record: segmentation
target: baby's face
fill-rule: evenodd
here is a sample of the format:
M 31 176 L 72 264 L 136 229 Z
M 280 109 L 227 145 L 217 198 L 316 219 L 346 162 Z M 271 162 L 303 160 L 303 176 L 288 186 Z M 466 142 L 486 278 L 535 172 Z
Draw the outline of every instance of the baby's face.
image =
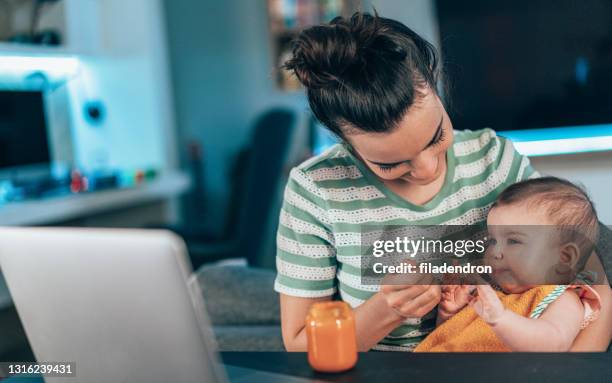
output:
M 498 285 L 507 293 L 521 293 L 550 279 L 550 273 L 558 263 L 560 258 L 560 248 L 558 236 L 552 224 L 547 217 L 546 213 L 535 207 L 522 204 L 499 206 L 490 210 L 487 220 L 489 245 L 485 255 L 485 262 L 493 267 L 493 277 Z

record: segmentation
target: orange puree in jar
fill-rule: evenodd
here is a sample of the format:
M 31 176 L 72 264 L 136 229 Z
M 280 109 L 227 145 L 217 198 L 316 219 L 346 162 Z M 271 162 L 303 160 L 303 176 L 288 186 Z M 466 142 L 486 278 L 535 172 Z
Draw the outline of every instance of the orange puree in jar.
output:
M 316 370 L 324 372 L 338 372 L 348 370 L 356 364 L 357 358 L 357 351 L 354 314 L 347 303 L 339 301 L 321 302 L 312 305 L 306 318 L 306 328 L 308 344 L 308 360 L 311 366 Z

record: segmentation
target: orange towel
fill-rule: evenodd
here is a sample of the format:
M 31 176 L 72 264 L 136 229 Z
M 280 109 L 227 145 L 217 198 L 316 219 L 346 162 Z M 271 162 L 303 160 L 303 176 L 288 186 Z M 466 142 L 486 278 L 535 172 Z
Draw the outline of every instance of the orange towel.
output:
M 468 306 L 438 327 L 417 346 L 414 352 L 495 352 L 510 351 L 497 337 L 489 325 L 480 318 L 472 308 Z M 505 294 L 501 291 L 497 293 L 505 307 L 520 315 L 527 317 L 557 286 L 553 285 L 546 285 L 533 288 L 521 294 Z

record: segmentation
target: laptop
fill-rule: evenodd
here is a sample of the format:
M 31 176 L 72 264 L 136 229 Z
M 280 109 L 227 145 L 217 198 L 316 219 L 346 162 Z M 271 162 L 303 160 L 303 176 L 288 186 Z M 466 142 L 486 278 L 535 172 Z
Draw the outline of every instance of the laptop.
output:
M 171 232 L 158 230 L 60 228 L 0 228 L 0 265 L 37 362 L 73 362 L 73 376 L 46 377 L 47 382 L 227 382 L 228 377 L 237 382 L 305 382 L 310 380 L 238 367 L 223 367 L 218 357 L 211 326 L 205 311 L 201 294 L 194 281 L 183 241 Z

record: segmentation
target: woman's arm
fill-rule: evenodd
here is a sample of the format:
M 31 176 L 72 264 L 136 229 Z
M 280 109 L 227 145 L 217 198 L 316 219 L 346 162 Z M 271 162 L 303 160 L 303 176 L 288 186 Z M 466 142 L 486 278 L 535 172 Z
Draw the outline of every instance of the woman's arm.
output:
M 437 305 L 440 299 L 440 287 L 436 285 L 416 285 L 408 286 L 386 285 L 381 287 L 381 291 L 377 293 L 354 310 L 355 316 L 357 344 L 359 351 L 368 351 L 394 329 L 409 317 L 419 318 L 425 315 Z M 311 305 L 316 302 L 330 300 L 332 297 L 320 298 L 301 298 L 281 294 L 280 300 L 281 306 L 281 319 L 283 340 L 287 351 L 307 351 L 307 342 L 305 328 L 305 318 Z
M 601 263 L 598 256 L 595 255 L 590 257 L 585 269 L 590 270 L 594 270 L 602 278 L 592 286 L 600 296 L 601 300 L 601 309 L 597 320 L 592 323 L 586 328 L 579 333 L 570 350 L 574 352 L 591 352 L 606 351 L 612 339 L 612 293 L 607 279 Z
M 306 298 L 289 296 L 281 293 L 280 296 L 281 320 L 281 326 L 283 342 L 287 351 L 306 351 L 307 344 L 305 328 L 305 320 L 310 306 L 317 302 L 331 300 L 331 297 L 317 298 Z
M 572 291 L 566 291 L 550 305 L 538 319 L 527 318 L 505 308 L 491 287 L 487 285 L 478 285 L 478 296 L 471 304 L 475 310 L 491 327 L 495 333 L 504 344 L 513 351 L 534 352 L 559 352 L 568 351 L 579 332 L 581 323 L 584 317 L 584 307 L 577 294 Z

